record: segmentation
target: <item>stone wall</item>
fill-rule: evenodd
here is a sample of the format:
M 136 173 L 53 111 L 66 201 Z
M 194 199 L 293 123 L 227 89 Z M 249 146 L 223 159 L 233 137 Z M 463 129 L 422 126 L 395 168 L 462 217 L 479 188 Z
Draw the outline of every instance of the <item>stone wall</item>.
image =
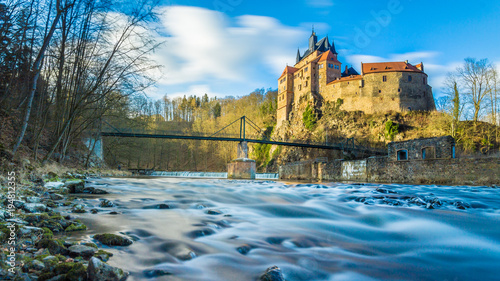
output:
M 342 169 L 341 178 L 344 180 L 365 180 L 367 177 L 367 163 L 366 159 L 362 159 L 364 160 L 347 161 L 343 161 L 342 164 Z
M 381 182 L 388 183 L 399 183 L 422 184 L 429 183 L 467 185 L 482 185 L 491 184 L 500 185 L 500 158 L 496 157 L 482 158 L 466 158 L 454 159 L 456 158 L 400 161 L 390 161 L 388 156 L 382 157 L 371 157 L 364 160 L 350 161 L 335 160 L 327 163 L 317 163 L 313 161 L 306 161 L 287 164 L 280 167 L 280 178 L 285 180 L 336 181 Z
M 408 153 L 408 160 L 423 160 L 423 148 L 427 149 L 428 153 L 426 154 L 426 158 L 430 159 L 453 158 L 453 153 L 455 145 L 455 141 L 453 137 L 449 136 L 442 136 L 444 137 L 416 139 L 406 141 L 396 142 L 392 142 L 388 144 L 388 151 L 389 161 L 398 161 L 397 152 L 401 150 L 406 150 Z
M 348 111 L 362 111 L 366 113 L 385 112 L 390 111 L 425 110 L 434 110 L 435 108 L 432 92 L 432 88 L 426 83 L 427 76 L 425 73 L 409 72 L 383 72 L 366 74 L 360 78 L 350 80 L 348 79 L 338 80 L 320 88 L 320 93 L 325 101 L 336 101 L 338 98 L 343 99 L 344 103 L 341 109 Z M 412 76 L 412 80 L 408 81 L 408 76 Z M 384 76 L 387 78 L 384 83 Z

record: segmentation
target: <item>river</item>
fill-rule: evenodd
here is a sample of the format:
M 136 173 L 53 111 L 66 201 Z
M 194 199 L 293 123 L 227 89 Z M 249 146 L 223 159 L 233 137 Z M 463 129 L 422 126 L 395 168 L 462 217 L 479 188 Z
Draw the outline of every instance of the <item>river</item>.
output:
M 106 189 L 111 194 L 81 196 L 77 201 L 100 210 L 98 214 L 83 214 L 79 216 L 91 229 L 74 238 L 91 240 L 92 234 L 108 232 L 127 235 L 136 241 L 129 247 L 102 247 L 115 254 L 108 263 L 130 272 L 129 280 L 146 280 L 154 276 L 155 280 L 235 280 L 239 281 L 254 280 L 270 266 L 278 265 L 288 280 L 499 280 L 500 270 L 500 188 L 490 187 L 329 183 L 317 184 L 289 183 L 274 181 L 253 181 L 218 179 L 197 179 L 152 177 L 148 178 L 114 178 L 92 179 L 90 185 Z M 109 208 L 98 208 L 101 198 L 112 200 L 117 207 Z

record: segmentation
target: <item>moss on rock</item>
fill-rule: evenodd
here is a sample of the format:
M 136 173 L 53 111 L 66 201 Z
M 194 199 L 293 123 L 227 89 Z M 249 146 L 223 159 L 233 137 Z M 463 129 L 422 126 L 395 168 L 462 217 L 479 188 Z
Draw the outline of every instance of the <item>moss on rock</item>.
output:
M 38 242 L 37 245 L 38 248 L 46 248 L 52 254 L 65 254 L 67 253 L 67 249 L 64 245 L 62 241 L 57 239 L 52 239 L 44 238 Z
M 132 240 L 126 237 L 114 234 L 111 234 L 108 233 L 104 234 L 98 234 L 94 235 L 94 239 L 95 239 L 105 245 L 110 246 L 127 246 L 132 244 L 133 242 Z
M 86 225 L 85 225 L 81 223 L 73 223 L 65 229 L 66 232 L 79 231 L 85 230 L 87 229 Z

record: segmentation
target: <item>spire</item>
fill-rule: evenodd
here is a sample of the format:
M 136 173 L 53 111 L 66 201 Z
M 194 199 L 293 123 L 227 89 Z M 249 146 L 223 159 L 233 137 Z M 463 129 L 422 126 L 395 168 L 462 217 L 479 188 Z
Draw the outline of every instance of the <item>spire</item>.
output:
M 331 52 L 334 54 L 338 55 L 338 53 L 336 51 L 335 45 L 333 39 L 330 47 Z
M 309 42 L 309 49 L 311 52 L 315 50 L 315 46 L 317 42 L 317 37 L 314 31 L 314 27 L 313 26 L 311 37 L 310 35 Z
M 300 51 L 298 47 L 296 59 L 296 63 L 300 62 L 301 58 Z

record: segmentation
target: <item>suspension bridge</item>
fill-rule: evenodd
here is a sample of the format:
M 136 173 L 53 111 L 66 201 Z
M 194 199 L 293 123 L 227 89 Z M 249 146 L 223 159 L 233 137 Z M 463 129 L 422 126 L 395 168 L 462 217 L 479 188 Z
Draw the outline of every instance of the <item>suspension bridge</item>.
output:
M 139 138 L 172 139 L 199 140 L 236 142 L 241 143 L 245 142 L 285 146 L 309 148 L 333 150 L 337 150 L 356 155 L 371 156 L 387 154 L 387 150 L 383 149 L 368 147 L 360 144 L 353 138 L 347 138 L 331 142 L 324 141 L 324 142 L 296 140 L 290 140 L 274 139 L 264 134 L 265 130 L 263 130 L 247 117 L 242 116 L 214 133 L 209 134 L 192 132 L 188 133 L 180 131 L 166 131 L 127 129 L 117 128 L 105 122 L 108 125 L 101 130 L 100 135 L 104 137 Z M 239 126 L 239 133 L 234 133 L 238 128 L 234 126 Z M 230 127 L 233 133 L 229 132 Z

